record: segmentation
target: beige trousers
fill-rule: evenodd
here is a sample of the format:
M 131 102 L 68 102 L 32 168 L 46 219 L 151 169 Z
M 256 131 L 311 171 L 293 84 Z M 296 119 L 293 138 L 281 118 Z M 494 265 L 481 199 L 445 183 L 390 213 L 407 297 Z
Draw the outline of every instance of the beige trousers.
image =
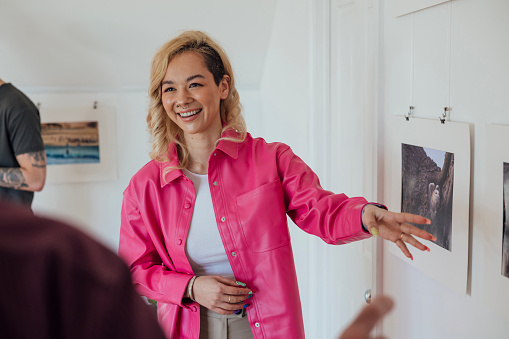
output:
M 252 339 L 253 337 L 246 313 L 229 315 L 222 315 L 212 311 L 204 307 L 200 307 L 200 339 Z

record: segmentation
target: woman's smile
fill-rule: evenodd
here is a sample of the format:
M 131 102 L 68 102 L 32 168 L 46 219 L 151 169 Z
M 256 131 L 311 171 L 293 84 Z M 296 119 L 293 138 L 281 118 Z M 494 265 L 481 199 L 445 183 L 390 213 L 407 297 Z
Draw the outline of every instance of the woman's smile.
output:
M 197 115 L 198 114 L 203 110 L 201 109 L 197 109 L 193 110 L 188 110 L 181 112 L 176 113 L 182 118 L 186 118 Z

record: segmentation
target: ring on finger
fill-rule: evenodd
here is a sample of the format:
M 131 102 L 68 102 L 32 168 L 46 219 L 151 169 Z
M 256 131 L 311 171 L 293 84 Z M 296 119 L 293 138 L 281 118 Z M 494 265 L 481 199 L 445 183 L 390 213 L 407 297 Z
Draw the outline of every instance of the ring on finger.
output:
M 369 230 L 369 232 L 374 236 L 372 237 L 376 237 L 379 236 L 379 232 L 377 228 L 375 227 L 371 227 Z
M 403 238 L 403 237 L 405 234 L 406 233 L 401 233 L 400 238 L 403 242 L 404 241 Z
M 228 303 L 231 303 L 231 295 L 228 295 Z

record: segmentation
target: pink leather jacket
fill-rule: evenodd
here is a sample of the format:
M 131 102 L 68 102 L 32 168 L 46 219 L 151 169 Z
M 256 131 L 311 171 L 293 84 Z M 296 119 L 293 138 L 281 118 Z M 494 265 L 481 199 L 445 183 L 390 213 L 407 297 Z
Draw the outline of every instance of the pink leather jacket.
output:
M 267 143 L 261 138 L 253 139 L 249 133 L 243 143 L 222 140 L 209 158 L 209 182 L 217 226 L 235 277 L 254 291 L 247 312 L 254 338 L 285 338 L 304 339 L 304 331 L 299 293 L 286 215 L 305 231 L 320 237 L 329 244 L 342 244 L 371 237 L 361 227 L 361 210 L 367 202 L 364 198 L 349 198 L 343 194 L 334 194 L 321 188 L 318 178 L 312 170 L 283 143 Z M 167 337 L 198 339 L 200 323 L 199 304 L 183 302 L 183 295 L 193 272 L 184 250 L 193 211 L 195 192 L 193 184 L 180 170 L 172 170 L 163 178 L 164 169 L 178 164 L 175 144 L 169 146 L 170 163 L 150 161 L 133 177 L 124 193 L 122 209 L 119 254 L 128 264 L 139 293 L 158 302 L 158 319 Z

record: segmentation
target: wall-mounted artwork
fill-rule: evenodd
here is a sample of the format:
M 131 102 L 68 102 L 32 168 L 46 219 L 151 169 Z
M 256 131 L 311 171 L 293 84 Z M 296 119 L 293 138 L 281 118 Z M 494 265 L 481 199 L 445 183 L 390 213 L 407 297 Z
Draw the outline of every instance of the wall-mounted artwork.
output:
M 470 128 L 468 124 L 447 121 L 443 124 L 438 120 L 411 118 L 407 121 L 403 116 L 391 117 L 387 130 L 388 142 L 388 158 L 385 202 L 390 210 L 419 214 L 431 220 L 431 225 L 415 225 L 437 236 L 437 242 L 424 242 L 432 250 L 429 254 L 411 248 L 414 260 L 408 260 L 396 246 L 388 246 L 387 250 L 411 265 L 421 270 L 439 282 L 462 294 L 467 290 L 469 222 L 470 168 Z
M 454 186 L 454 153 L 402 143 L 402 190 L 401 211 L 423 216 L 431 220 L 431 225 L 414 225 L 435 235 L 437 239 L 435 243 L 445 249 L 451 251 L 453 190 Z
M 392 5 L 393 15 L 397 17 L 431 7 L 440 4 L 451 1 L 453 0 L 393 0 Z
M 48 165 L 78 164 L 87 163 L 100 163 L 100 154 L 99 149 L 100 145 L 98 123 L 97 121 L 88 121 L 86 122 L 64 122 L 42 123 L 41 128 L 42 137 L 46 152 Z
M 46 151 L 48 165 L 46 182 L 49 184 L 58 183 L 83 182 L 112 180 L 117 178 L 116 146 L 116 135 L 114 109 L 106 107 L 91 108 L 79 108 L 53 109 L 42 106 L 41 113 L 41 126 L 42 136 Z
M 491 124 L 486 126 L 486 147 L 485 151 L 486 165 L 486 182 L 482 186 L 484 190 L 478 211 L 478 223 L 484 234 L 484 248 L 483 301 L 484 305 L 498 316 L 509 320 L 509 222 L 508 218 L 509 206 L 509 148 L 504 146 L 509 144 L 509 126 Z

